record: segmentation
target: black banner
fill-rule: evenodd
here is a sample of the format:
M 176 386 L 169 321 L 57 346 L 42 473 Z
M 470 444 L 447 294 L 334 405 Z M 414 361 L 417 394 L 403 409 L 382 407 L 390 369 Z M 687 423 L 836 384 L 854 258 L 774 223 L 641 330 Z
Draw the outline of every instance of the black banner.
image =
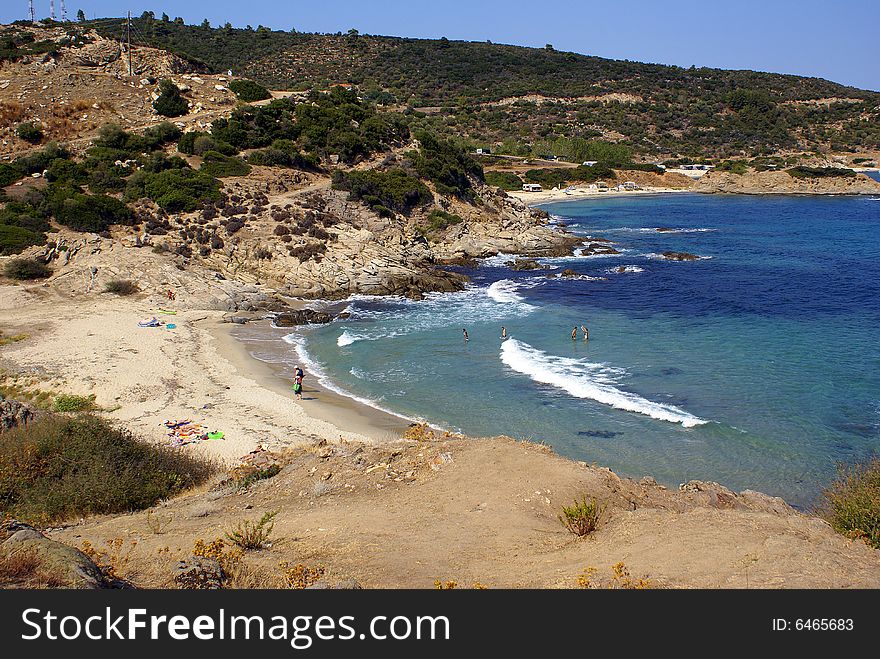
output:
M 515 657 L 556 651 L 585 653 L 617 647 L 621 652 L 698 649 L 704 652 L 774 648 L 846 651 L 876 648 L 877 593 L 870 591 L 533 591 L 470 590 L 434 591 L 333 591 L 0 591 L 0 644 L 6 657 L 18 652 L 86 651 L 94 657 L 165 653 L 172 657 L 192 652 L 239 656 L 255 651 L 259 657 L 310 656 L 339 656 L 341 652 L 382 652 L 381 656 L 440 656 L 483 648 Z

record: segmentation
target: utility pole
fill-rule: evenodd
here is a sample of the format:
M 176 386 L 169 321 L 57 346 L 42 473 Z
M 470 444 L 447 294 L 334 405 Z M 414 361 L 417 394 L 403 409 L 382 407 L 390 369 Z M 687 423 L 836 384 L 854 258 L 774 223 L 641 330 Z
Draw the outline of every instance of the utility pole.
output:
M 132 57 L 131 44 L 131 13 L 129 10 L 128 14 L 127 27 L 127 40 L 128 58 L 128 62 L 129 76 L 133 75 Z

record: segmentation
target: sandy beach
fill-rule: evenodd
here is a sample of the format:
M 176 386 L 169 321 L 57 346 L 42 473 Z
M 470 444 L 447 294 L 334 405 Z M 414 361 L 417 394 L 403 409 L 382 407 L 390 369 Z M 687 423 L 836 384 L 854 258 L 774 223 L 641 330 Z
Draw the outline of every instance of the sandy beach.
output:
M 162 315 L 150 302 L 108 297 L 77 302 L 61 299 L 41 287 L 0 286 L 0 326 L 7 335 L 25 334 L 27 338 L 3 348 L 0 360 L 6 378 L 17 372 L 21 380 L 32 379 L 31 389 L 95 397 L 95 404 L 109 417 L 118 420 L 147 440 L 161 444 L 168 442 L 162 422 L 167 419 L 190 419 L 225 434 L 223 439 L 199 442 L 186 448 L 231 464 L 260 444 L 273 450 L 325 440 L 374 441 L 395 438 L 406 424 L 403 420 L 366 407 L 319 387 L 313 378 L 307 378 L 306 401 L 294 402 L 289 386 L 270 366 L 249 356 L 246 345 L 231 337 L 232 324 L 222 322 L 222 312 L 183 310 L 174 315 Z M 176 327 L 138 328 L 138 320 L 156 316 Z
M 547 190 L 540 192 L 529 192 L 517 191 L 509 192 L 510 195 L 530 205 L 554 202 L 580 200 L 578 199 L 591 198 L 623 197 L 690 192 L 686 189 L 659 187 L 649 187 L 636 190 L 626 191 L 610 190 L 603 192 L 584 186 L 580 186 L 566 192 L 566 190 Z

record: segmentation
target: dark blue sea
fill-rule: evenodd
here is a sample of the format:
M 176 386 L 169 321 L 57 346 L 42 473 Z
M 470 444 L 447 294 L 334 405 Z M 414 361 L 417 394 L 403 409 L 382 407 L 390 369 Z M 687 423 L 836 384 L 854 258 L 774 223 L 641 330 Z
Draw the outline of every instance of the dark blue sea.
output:
M 880 451 L 880 197 L 736 196 L 678 194 L 593 199 L 548 205 L 545 209 L 576 234 L 611 239 L 620 255 L 543 260 L 546 271 L 514 272 L 504 265 L 507 258 L 492 258 L 468 273 L 474 283 L 463 293 L 431 296 L 427 301 L 357 298 L 349 302 L 350 319 L 288 335 L 290 360 L 303 361 L 329 385 L 376 406 L 475 436 L 504 435 L 551 444 L 562 455 L 606 466 L 632 478 L 649 475 L 672 487 L 691 479 L 714 480 L 735 489 L 758 489 L 807 508 L 834 476 L 837 463 L 861 460 Z M 668 250 L 698 254 L 697 261 L 670 262 L 659 256 Z M 573 326 L 588 325 L 590 341 L 569 338 Z M 555 277 L 565 267 L 579 272 L 578 279 Z M 501 340 L 502 324 L 510 338 Z

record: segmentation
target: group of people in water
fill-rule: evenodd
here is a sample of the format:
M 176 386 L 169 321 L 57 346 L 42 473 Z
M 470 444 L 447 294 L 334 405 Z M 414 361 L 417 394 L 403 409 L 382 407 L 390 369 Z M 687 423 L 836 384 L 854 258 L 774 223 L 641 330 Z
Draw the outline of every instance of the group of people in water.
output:
M 584 341 L 589 341 L 589 329 L 584 325 L 580 325 L 580 331 L 582 332 Z M 502 325 L 501 330 L 501 334 L 500 338 L 503 340 L 509 337 L 506 327 Z M 571 336 L 571 340 L 577 340 L 578 334 L 578 327 L 576 326 L 572 329 Z M 462 327 L 463 337 L 465 342 L 469 342 L 469 336 L 466 329 Z

